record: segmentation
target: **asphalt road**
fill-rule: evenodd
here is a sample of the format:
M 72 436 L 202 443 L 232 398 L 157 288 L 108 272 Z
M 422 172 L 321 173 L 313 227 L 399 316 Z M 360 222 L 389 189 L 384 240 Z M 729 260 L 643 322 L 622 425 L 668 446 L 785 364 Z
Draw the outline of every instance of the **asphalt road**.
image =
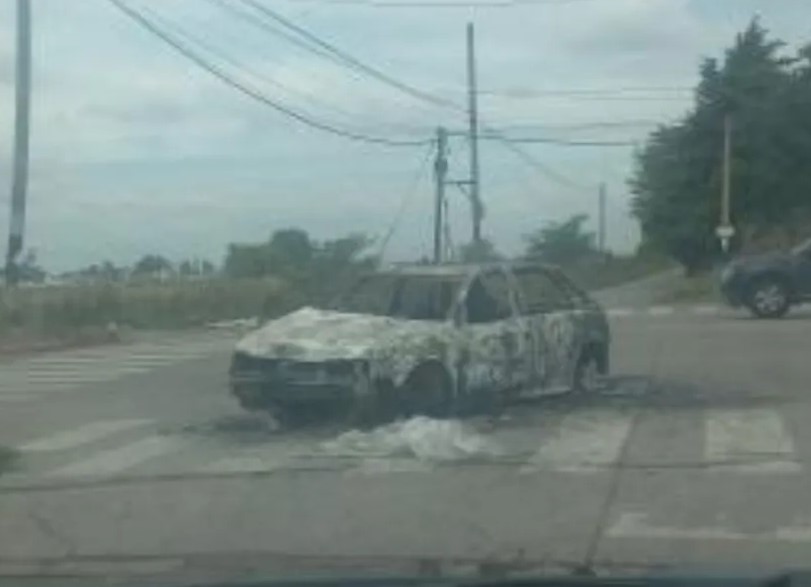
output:
M 217 333 L 159 338 L 134 345 L 58 353 L 0 363 L 0 445 L 15 447 L 20 454 L 16 467 L 0 476 L 0 575 L 74 576 L 208 579 L 319 572 L 348 575 L 375 573 L 566 572 L 585 564 L 606 572 L 635 572 L 663 566 L 733 568 L 807 566 L 811 549 L 811 388 L 811 311 L 796 311 L 782 321 L 758 321 L 718 307 L 644 307 L 631 295 L 632 304 L 612 306 L 614 383 L 604 394 L 585 398 L 563 397 L 512 407 L 500 419 L 397 427 L 347 436 L 335 423 L 293 432 L 275 431 L 262 420 L 243 414 L 225 393 L 225 374 L 232 335 Z

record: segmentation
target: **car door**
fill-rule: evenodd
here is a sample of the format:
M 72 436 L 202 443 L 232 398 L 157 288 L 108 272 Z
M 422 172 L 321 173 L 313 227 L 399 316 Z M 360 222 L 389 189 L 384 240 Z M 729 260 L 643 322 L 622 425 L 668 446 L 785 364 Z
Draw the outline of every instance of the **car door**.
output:
M 523 318 L 527 322 L 531 346 L 532 368 L 531 393 L 536 394 L 558 393 L 568 390 L 571 386 L 574 362 L 576 358 L 577 323 L 572 314 L 577 311 L 577 306 L 568 293 L 557 282 L 548 270 L 540 266 L 523 266 L 515 268 L 514 273 L 519 289 L 519 310 Z
M 468 283 L 461 306 L 462 315 L 460 329 L 460 377 L 463 392 L 474 395 L 490 395 L 503 393 L 526 385 L 531 375 L 526 328 L 518 317 L 515 292 L 507 275 L 502 269 L 494 269 L 477 275 Z

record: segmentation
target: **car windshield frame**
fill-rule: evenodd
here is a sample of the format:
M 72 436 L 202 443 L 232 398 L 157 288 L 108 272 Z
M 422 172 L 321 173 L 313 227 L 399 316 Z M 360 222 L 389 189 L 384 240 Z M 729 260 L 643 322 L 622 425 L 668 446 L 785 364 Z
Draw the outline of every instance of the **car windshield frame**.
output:
M 364 276 L 355 281 L 344 294 L 332 300 L 326 307 L 331 310 L 356 314 L 382 316 L 404 320 L 412 320 L 432 322 L 443 322 L 451 319 L 467 280 L 464 275 L 417 273 L 412 274 L 382 273 L 373 273 Z M 423 293 L 428 296 L 437 294 L 439 290 L 430 291 L 431 287 L 444 285 L 449 286 L 441 295 L 439 300 L 427 300 L 429 304 L 437 306 L 426 310 L 424 303 L 427 299 L 418 300 L 421 304 L 415 305 L 413 296 L 409 302 L 404 301 L 403 296 L 413 292 L 408 292 L 409 287 L 418 284 L 426 288 Z M 378 303 L 367 303 L 377 297 Z M 379 289 L 376 294 L 373 289 Z

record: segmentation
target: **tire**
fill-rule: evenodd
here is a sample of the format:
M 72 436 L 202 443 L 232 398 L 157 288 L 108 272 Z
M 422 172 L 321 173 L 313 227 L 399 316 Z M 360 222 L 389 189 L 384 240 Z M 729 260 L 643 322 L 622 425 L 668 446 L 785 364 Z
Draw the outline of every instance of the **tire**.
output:
M 763 277 L 752 283 L 747 296 L 747 306 L 754 316 L 761 318 L 779 318 L 785 315 L 790 307 L 790 292 L 784 281 L 776 277 Z
M 573 392 L 585 395 L 594 394 L 600 391 L 603 387 L 600 365 L 597 355 L 593 350 L 586 350 L 581 356 L 575 368 L 573 387 Z
M 408 378 L 401 392 L 405 416 L 425 416 L 435 418 L 445 418 L 451 414 L 452 400 L 450 380 L 444 369 L 437 365 L 426 365 L 416 368 Z

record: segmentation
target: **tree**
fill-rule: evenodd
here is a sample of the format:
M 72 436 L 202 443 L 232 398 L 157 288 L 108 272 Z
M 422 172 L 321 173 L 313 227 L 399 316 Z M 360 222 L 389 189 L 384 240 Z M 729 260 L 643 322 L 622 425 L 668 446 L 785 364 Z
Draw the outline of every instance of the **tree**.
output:
M 459 247 L 459 257 L 462 262 L 469 263 L 477 263 L 501 260 L 504 257 L 497 251 L 493 242 L 485 238 L 483 238 L 477 241 L 473 241 Z
M 152 254 L 148 254 L 139 259 L 133 267 L 133 274 L 139 276 L 162 277 L 172 272 L 173 268 L 171 262 L 161 255 Z
M 733 119 L 732 152 L 733 220 L 740 236 L 773 230 L 793 229 L 794 219 L 808 216 L 811 206 L 807 196 L 811 185 L 811 51 L 802 48 L 794 57 L 782 56 L 783 43 L 769 38 L 768 33 L 755 18 L 725 53 L 723 62 L 708 58 L 702 63 L 693 107 L 679 123 L 661 127 L 651 134 L 644 148 L 637 152 L 634 173 L 629 183 L 634 196 L 632 211 L 640 222 L 644 240 L 675 258 L 690 271 L 709 265 L 720 252 L 713 230 L 720 220 L 721 164 L 724 119 L 728 114 Z
M 584 214 L 577 214 L 560 223 L 549 223 L 537 231 L 525 236 L 526 246 L 525 257 L 541 259 L 546 262 L 557 264 L 565 264 L 577 261 L 584 257 L 595 253 L 593 232 L 585 232 L 583 226 L 589 217 Z

